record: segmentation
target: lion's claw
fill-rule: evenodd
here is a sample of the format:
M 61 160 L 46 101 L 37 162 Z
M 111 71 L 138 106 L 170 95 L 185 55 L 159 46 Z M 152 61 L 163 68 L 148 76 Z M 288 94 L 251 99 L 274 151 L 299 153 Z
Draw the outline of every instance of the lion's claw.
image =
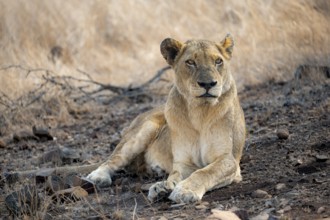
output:
M 90 173 L 87 177 L 87 179 L 88 179 L 95 183 L 98 187 L 103 188 L 108 187 L 110 186 L 112 182 L 111 177 L 108 170 L 106 168 L 100 167 L 99 168 Z

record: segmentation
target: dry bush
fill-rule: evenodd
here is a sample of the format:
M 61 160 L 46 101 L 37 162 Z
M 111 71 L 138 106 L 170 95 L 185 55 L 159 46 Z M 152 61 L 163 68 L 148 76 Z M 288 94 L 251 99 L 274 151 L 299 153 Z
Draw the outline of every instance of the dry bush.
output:
M 296 0 L 292 1 L 260 0 L 235 1 L 227 0 L 166 1 L 136 0 L 117 1 L 111 0 L 88 1 L 72 0 L 47 1 L 39 0 L 28 1 L 20 0 L 12 1 L 0 0 L 0 75 L 0 94 L 6 94 L 9 99 L 16 99 L 40 86 L 45 71 L 36 71 L 27 75 L 27 71 L 17 68 L 4 68 L 13 65 L 20 65 L 26 68 L 40 68 L 49 70 L 60 76 L 66 75 L 83 78 L 77 69 L 90 73 L 94 80 L 115 85 L 127 86 L 131 84 L 137 85 L 145 81 L 166 64 L 159 52 L 159 44 L 165 37 L 172 37 L 182 41 L 193 38 L 204 38 L 219 41 L 229 32 L 236 38 L 236 45 L 232 68 L 239 85 L 258 83 L 271 78 L 282 80 L 290 78 L 296 65 L 303 64 L 330 65 L 330 2 L 326 0 Z M 47 94 L 46 100 L 65 96 L 58 96 L 58 90 Z M 0 111 L 5 106 L 0 104 Z M 28 118 L 25 112 L 22 117 Z M 0 119 L 6 123 L 7 119 Z M 65 103 L 66 99 L 59 102 Z

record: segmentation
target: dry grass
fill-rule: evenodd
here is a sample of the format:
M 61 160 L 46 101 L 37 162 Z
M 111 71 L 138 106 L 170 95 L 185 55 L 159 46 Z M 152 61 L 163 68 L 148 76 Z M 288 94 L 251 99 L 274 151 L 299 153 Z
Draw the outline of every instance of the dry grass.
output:
M 121 86 L 136 85 L 143 83 L 166 64 L 159 52 L 159 44 L 165 37 L 172 37 L 182 41 L 193 38 L 205 38 L 219 42 L 229 31 L 236 40 L 232 69 L 240 89 L 244 85 L 262 82 L 271 78 L 281 80 L 290 78 L 294 70 L 299 64 L 330 65 L 330 2 L 326 0 L 297 0 L 293 1 L 259 0 L 234 1 L 228 0 L 196 0 L 166 1 L 136 0 L 114 1 L 110 0 L 86 1 L 75 0 L 67 1 L 62 0 L 52 1 L 35 0 L 31 1 L 18 0 L 12 1 L 0 0 L 0 135 L 6 135 L 19 128 L 29 128 L 34 124 L 41 124 L 53 127 L 58 123 L 70 123 L 68 96 L 58 85 L 41 88 L 48 93 L 35 103 L 29 106 L 23 102 L 33 100 L 34 91 L 44 82 L 42 77 L 48 69 L 53 75 L 74 77 L 88 79 L 86 75 L 81 74 L 78 69 L 89 73 L 95 81 Z M 19 65 L 24 68 L 5 68 L 12 65 Z M 41 70 L 28 73 L 25 69 Z
M 0 0 L 0 67 L 14 64 L 18 64 L 31 68 L 44 68 L 52 70 L 60 75 L 77 75 L 77 68 L 87 71 L 97 80 L 119 85 L 137 84 L 149 77 L 165 64 L 159 52 L 159 42 L 169 36 L 184 41 L 191 38 L 206 38 L 219 41 L 228 31 L 236 37 L 236 48 L 233 63 L 233 70 L 240 86 L 247 84 L 260 82 L 268 78 L 286 79 L 290 77 L 293 69 L 300 63 L 329 64 L 330 56 L 330 2 L 326 0 L 299 0 L 291 1 L 259 0 L 235 1 L 225 0 L 219 1 L 205 0 L 159 1 L 128 1 L 82 1 L 78 0 L 66 1 L 45 1 L 41 0 L 27 1 L 20 0 L 12 1 Z M 24 72 L 14 69 L 0 72 L 0 90 L 12 97 L 17 97 L 40 82 L 40 72 L 26 77 Z

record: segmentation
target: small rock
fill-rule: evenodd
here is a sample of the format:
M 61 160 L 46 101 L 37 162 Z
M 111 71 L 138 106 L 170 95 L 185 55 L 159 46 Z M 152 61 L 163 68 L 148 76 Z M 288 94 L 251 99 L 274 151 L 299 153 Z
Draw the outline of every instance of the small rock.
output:
M 96 189 L 96 187 L 93 182 L 92 182 L 88 179 L 84 177 L 81 177 L 81 181 L 82 179 L 80 186 L 89 193 L 94 193 Z
M 209 202 L 205 201 L 204 201 L 200 203 L 203 205 L 208 206 L 211 204 Z
M 328 160 L 328 156 L 326 155 L 317 154 L 316 156 L 315 154 L 316 161 L 319 162 L 326 162 Z
M 51 162 L 57 165 L 62 165 L 62 159 L 61 150 L 58 148 L 51 150 L 44 153 L 39 159 L 39 163 L 41 164 Z
M 241 159 L 241 163 L 244 164 L 250 162 L 253 157 L 251 156 L 253 155 L 248 154 L 244 154 Z
M 150 187 L 155 183 L 150 183 L 146 184 L 142 184 L 140 188 L 141 190 L 145 192 L 149 191 Z
M 326 211 L 326 208 L 323 206 L 322 206 L 318 208 L 317 213 L 320 214 L 321 214 Z
M 79 177 L 79 176 L 75 174 L 71 174 L 67 176 L 64 179 L 65 184 L 71 187 L 75 187 L 79 186 L 85 190 L 90 194 L 90 193 L 94 193 L 96 189 L 96 187 L 93 182 L 92 182 L 88 179 L 84 177 Z
M 262 211 L 264 213 L 265 213 L 269 214 L 275 210 L 276 210 L 273 206 L 272 208 L 268 208 Z
M 281 198 L 279 201 L 278 207 L 279 206 L 281 208 L 285 207 L 289 204 L 289 200 L 285 198 Z
M 70 164 L 76 162 L 80 162 L 81 160 L 80 154 L 76 151 L 74 149 L 66 148 L 68 147 L 64 147 L 60 149 L 61 158 L 64 164 Z
M 300 159 L 297 159 L 295 164 L 294 165 L 294 166 L 298 166 L 302 164 L 303 164 L 303 160 L 299 158 Z
M 246 210 L 234 210 L 236 211 L 232 211 L 240 218 L 238 219 L 245 220 L 249 220 L 249 216 Z
M 167 220 L 167 218 L 163 216 L 158 219 L 159 220 Z
M 15 216 L 19 216 L 24 213 L 25 214 L 29 214 L 33 216 L 35 216 L 37 209 L 38 211 L 38 207 L 40 204 L 40 197 L 39 197 L 36 189 L 35 186 L 23 186 L 25 187 L 18 191 L 16 191 L 6 196 L 5 201 L 6 206 Z
M 195 208 L 195 209 L 200 210 L 206 210 L 207 208 L 205 205 L 201 204 L 200 205 L 196 205 Z
M 286 129 L 279 129 L 277 132 L 277 137 L 280 139 L 284 140 L 289 138 L 289 131 Z
M 259 189 L 257 191 L 256 189 L 253 193 L 252 191 L 252 195 L 251 193 L 252 197 L 257 198 L 271 198 L 271 194 L 270 196 L 266 191 Z
M 13 141 L 16 142 L 31 140 L 38 140 L 40 139 L 29 131 L 20 131 L 22 132 L 15 133 L 13 136 Z
M 46 128 L 44 128 L 33 126 L 32 130 L 34 135 L 38 137 L 41 141 L 45 141 L 52 140 L 54 139 L 52 135 L 50 134 L 48 129 Z
M 36 182 L 37 184 L 45 182 L 48 178 L 50 176 L 54 173 L 54 169 L 50 168 L 47 168 L 39 170 L 36 174 L 36 178 L 35 176 Z
M 279 191 L 287 187 L 286 186 L 284 183 L 278 183 L 275 187 L 275 189 Z
M 290 211 L 292 209 L 291 206 L 287 205 L 289 206 L 285 206 L 284 208 L 277 211 L 275 211 L 279 214 L 284 214 L 286 212 Z
M 6 148 L 6 144 L 7 145 L 4 141 L 0 139 L 0 148 Z
M 75 187 L 74 187 L 57 191 L 56 193 L 55 191 L 55 195 L 71 198 L 74 201 L 81 199 L 84 197 L 88 196 L 88 192 L 83 189 L 79 186 Z
M 274 206 L 274 201 L 273 203 L 272 199 L 268 199 L 270 200 L 265 201 L 265 206 L 268 208 L 270 208 Z
M 251 218 L 251 220 L 268 220 L 270 216 L 269 215 L 268 213 L 264 212 L 263 212 L 258 215 Z
M 65 189 L 66 187 L 64 182 L 62 178 L 58 176 L 54 175 L 52 175 L 47 178 L 46 188 L 51 192 L 54 192 Z
M 213 209 L 211 210 L 212 214 L 213 215 L 209 215 L 206 219 L 207 220 L 212 220 L 210 219 L 215 220 L 241 220 L 237 215 L 237 214 L 230 211 L 224 211 Z
M 137 193 L 141 192 L 141 188 L 142 184 L 140 183 L 131 184 L 134 185 L 130 188 L 136 193 Z
M 6 183 L 11 184 L 15 183 L 15 182 L 19 181 L 19 174 L 16 172 L 6 172 L 3 174 L 4 180 L 5 178 Z
M 290 207 L 292 206 L 288 205 L 283 208 L 284 212 L 287 212 L 293 209 Z

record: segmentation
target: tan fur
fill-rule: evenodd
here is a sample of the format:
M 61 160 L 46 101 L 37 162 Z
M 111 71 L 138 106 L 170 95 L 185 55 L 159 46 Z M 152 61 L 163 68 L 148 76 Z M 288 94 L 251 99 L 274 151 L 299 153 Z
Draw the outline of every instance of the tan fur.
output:
M 111 176 L 115 171 L 128 165 L 139 155 L 143 155 L 147 171 L 160 173 L 164 171 L 169 174 L 166 181 L 157 182 L 150 188 L 148 198 L 152 201 L 156 199 L 159 193 L 172 191 L 169 198 L 176 202 L 194 202 L 200 200 L 207 191 L 227 185 L 235 181 L 240 181 L 241 177 L 239 164 L 245 139 L 245 125 L 243 112 L 240 106 L 234 80 L 230 72 L 229 66 L 234 44 L 232 37 L 228 34 L 225 39 L 219 43 L 203 40 L 193 40 L 183 43 L 169 38 L 164 40 L 161 45 L 161 53 L 175 71 L 175 82 L 165 105 L 140 115 L 134 120 L 110 158 L 87 177 L 101 185 L 111 185 Z

